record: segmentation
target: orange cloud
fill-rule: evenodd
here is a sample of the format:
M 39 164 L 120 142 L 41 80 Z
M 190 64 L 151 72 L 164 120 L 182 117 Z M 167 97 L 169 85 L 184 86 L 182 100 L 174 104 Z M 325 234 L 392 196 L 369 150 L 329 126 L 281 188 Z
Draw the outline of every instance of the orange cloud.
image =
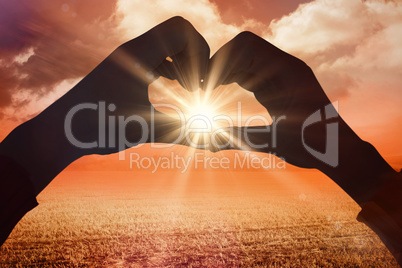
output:
M 204 37 L 211 47 L 212 52 L 216 51 L 217 49 L 232 38 L 241 31 L 241 27 L 223 23 L 218 10 L 217 6 L 207 0 L 193 1 L 178 0 L 170 1 L 153 0 L 147 1 L 133 0 L 119 0 L 117 4 L 117 12 L 122 18 L 121 22 L 119 26 L 125 33 L 126 38 L 130 39 L 141 34 L 150 28 L 173 16 L 181 16 L 189 20 Z

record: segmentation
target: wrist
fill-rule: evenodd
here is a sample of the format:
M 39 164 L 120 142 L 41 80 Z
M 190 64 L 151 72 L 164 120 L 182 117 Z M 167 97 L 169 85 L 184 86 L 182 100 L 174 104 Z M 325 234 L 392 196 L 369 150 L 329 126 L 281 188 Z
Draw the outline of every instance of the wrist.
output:
M 379 189 L 385 185 L 398 174 L 382 157 L 375 148 L 374 146 L 369 143 L 362 140 L 356 136 L 353 141 L 344 139 L 341 139 L 339 145 L 339 163 L 337 167 L 321 166 L 320 170 L 327 175 L 334 181 L 360 205 L 365 203 L 372 199 Z
M 361 203 L 362 210 L 357 217 L 357 220 L 364 223 L 374 231 L 380 238 L 393 255 L 399 264 L 402 265 L 402 198 L 401 194 L 402 188 L 402 175 L 400 172 L 394 174 L 388 182 L 378 190 L 370 200 L 362 204 Z
M 8 135 L 0 145 L 0 154 L 13 160 L 28 172 L 29 177 L 33 184 L 35 189 L 35 193 L 39 194 L 51 181 L 55 177 L 66 167 L 71 163 L 83 155 L 81 151 L 71 145 L 65 137 L 63 129 L 60 125 L 49 120 L 45 120 L 44 115 L 40 115 L 35 118 L 28 121 L 19 126 Z

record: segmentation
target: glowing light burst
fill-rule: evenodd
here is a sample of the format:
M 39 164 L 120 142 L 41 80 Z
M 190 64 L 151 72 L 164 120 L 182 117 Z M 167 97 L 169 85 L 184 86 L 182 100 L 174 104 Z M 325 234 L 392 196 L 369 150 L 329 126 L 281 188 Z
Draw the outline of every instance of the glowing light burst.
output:
M 185 90 L 178 82 L 162 78 L 154 82 L 150 88 L 150 95 L 151 103 L 167 103 L 178 109 L 174 110 L 168 107 L 156 108 L 161 112 L 165 113 L 179 121 L 179 112 L 185 120 L 177 129 L 176 134 L 183 128 L 187 141 L 191 141 L 190 147 L 194 147 L 203 148 L 196 145 L 205 145 L 217 139 L 226 140 L 230 137 L 228 128 L 233 127 L 233 122 L 232 118 L 235 114 L 236 110 L 233 106 L 227 107 L 233 99 L 229 98 L 221 91 L 212 90 L 208 89 L 204 91 L 200 89 L 192 91 Z M 204 149 L 208 149 L 207 145 Z
M 156 80 L 158 74 L 149 71 L 146 65 L 131 56 L 123 51 L 121 51 L 114 56 L 114 61 L 131 73 L 134 77 L 147 83 L 151 82 L 148 93 L 150 102 L 154 104 L 161 104 L 166 107 L 155 107 L 158 111 L 168 115 L 166 120 L 163 119 L 158 121 L 159 126 L 164 127 L 168 130 L 164 135 L 167 142 L 174 139 L 184 129 L 185 135 L 192 141 L 194 146 L 187 143 L 191 147 L 201 147 L 195 146 L 206 144 L 212 141 L 217 141 L 221 144 L 229 143 L 242 150 L 250 150 L 242 145 L 241 142 L 229 129 L 235 126 L 241 126 L 243 122 L 239 116 L 242 112 L 240 107 L 236 106 L 239 101 L 246 103 L 249 109 L 254 108 L 253 114 L 261 114 L 261 110 L 265 110 L 255 99 L 251 92 L 247 92 L 235 84 L 224 86 L 224 91 L 221 86 L 215 89 L 214 86 L 217 82 L 224 72 L 224 62 L 216 65 L 207 82 L 198 74 L 199 64 L 197 57 L 193 57 L 188 60 L 192 61 L 184 68 L 168 56 L 162 64 L 174 73 L 173 78 L 167 79 L 162 76 Z M 135 111 L 148 120 L 151 115 L 150 111 L 139 111 Z M 172 127 L 172 117 L 181 124 L 176 124 Z M 202 83 L 204 90 L 198 88 Z M 181 113 L 181 117 L 178 117 L 178 113 Z M 185 123 L 181 122 L 184 117 Z M 208 149 L 207 145 L 204 149 Z
M 242 102 L 246 103 L 250 100 L 245 98 L 245 94 L 243 89 L 236 85 L 223 86 L 213 90 L 207 87 L 205 91 L 200 89 L 192 91 L 185 90 L 177 81 L 160 78 L 150 86 L 149 92 L 151 103 L 163 103 L 171 105 L 177 108 L 176 110 L 162 107 L 156 109 L 180 121 L 179 112 L 186 121 L 178 126 L 174 134 L 169 134 L 174 138 L 184 127 L 185 138 L 192 141 L 193 144 L 185 144 L 191 147 L 207 149 L 211 149 L 210 145 L 203 147 L 206 143 L 225 144 L 230 144 L 239 149 L 249 151 L 250 149 L 241 142 L 232 128 L 241 126 L 248 118 L 247 114 L 242 114 Z M 255 102 L 247 106 L 254 108 L 259 104 Z M 193 154 L 193 149 L 188 151 Z M 260 121 L 257 125 L 263 125 Z
M 184 103 L 183 111 L 186 119 L 186 123 L 185 127 L 186 135 L 190 135 L 191 142 L 192 142 L 196 145 L 200 145 L 207 144 L 214 141 L 211 136 L 215 132 L 222 129 L 224 126 L 221 120 L 219 120 L 222 115 L 219 111 L 219 107 L 217 107 L 209 94 L 201 93 L 204 91 L 199 91 L 194 94 L 190 94 L 191 98 L 187 99 Z
M 206 99 L 201 100 L 198 93 L 197 96 L 185 103 L 184 112 L 188 122 L 192 122 L 195 126 L 200 128 L 204 127 L 208 125 L 212 127 L 217 127 L 217 124 L 215 122 L 215 117 L 219 116 L 219 113 L 216 107 L 215 107 Z
M 194 123 L 197 127 L 201 127 L 205 126 L 204 123 L 209 124 L 212 126 L 214 125 L 214 117 L 218 115 L 214 107 L 206 103 L 205 103 L 200 104 L 198 103 L 193 106 L 187 106 L 186 109 L 186 114 L 189 119 L 193 119 Z M 204 122 L 199 122 L 202 121 Z

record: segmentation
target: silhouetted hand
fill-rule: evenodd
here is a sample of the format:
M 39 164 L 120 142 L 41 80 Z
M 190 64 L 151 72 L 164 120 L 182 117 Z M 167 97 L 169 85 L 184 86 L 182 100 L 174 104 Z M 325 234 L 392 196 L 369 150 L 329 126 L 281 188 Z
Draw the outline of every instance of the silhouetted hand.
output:
M 317 168 L 332 177 L 336 175 L 335 181 L 358 201 L 368 192 L 365 186 L 372 187 L 371 183 L 378 185 L 382 183 L 366 176 L 364 186 L 349 177 L 355 175 L 360 177 L 364 171 L 370 170 L 369 173 L 378 175 L 379 171 L 392 172 L 392 168 L 381 158 L 372 146 L 359 138 L 339 116 L 321 87 L 311 69 L 302 61 L 284 52 L 251 32 L 243 32 L 219 49 L 211 59 L 208 77 L 208 82 L 218 86 L 222 84 L 238 83 L 241 87 L 253 92 L 257 100 L 266 108 L 273 119 L 273 125 L 268 128 L 269 132 L 253 132 L 254 129 L 267 130 L 267 127 L 245 127 L 241 129 L 243 143 L 248 149 L 262 152 L 273 153 L 284 158 L 287 162 L 300 167 L 309 168 Z M 333 154 L 325 155 L 326 150 L 332 146 L 332 141 L 337 144 Z M 327 128 L 327 117 L 330 123 L 336 123 L 336 129 Z M 313 148 L 321 155 L 313 154 L 306 148 Z M 375 173 L 369 165 L 373 160 L 375 164 Z M 237 147 L 232 144 L 223 149 L 232 149 Z M 255 148 L 264 144 L 263 148 Z M 372 158 L 374 153 L 379 156 Z M 234 132 L 235 136 L 238 128 Z
M 240 34 L 217 51 L 210 61 L 208 82 L 215 85 L 237 83 L 245 89 L 253 92 L 257 100 L 266 108 L 273 119 L 273 125 L 268 127 L 240 128 L 234 129 L 232 139 L 242 139 L 242 147 L 233 143 L 221 148 L 218 145 L 225 145 L 225 138 L 221 137 L 222 142 L 211 149 L 245 149 L 277 154 L 291 164 L 301 167 L 318 169 L 326 174 L 357 202 L 363 209 L 358 218 L 376 232 L 394 255 L 399 263 L 402 264 L 402 201 L 401 197 L 402 181 L 401 176 L 390 167 L 372 145 L 361 140 L 345 122 L 340 118 L 309 67 L 302 61 L 282 51 L 263 39 L 249 32 L 245 32 Z M 257 129 L 270 132 L 249 132 Z M 241 134 L 236 136 L 237 130 Z
M 326 106 L 328 110 L 331 110 L 332 116 L 339 120 L 337 113 L 316 79 L 311 69 L 302 61 L 286 53 L 251 32 L 243 32 L 219 49 L 211 59 L 209 81 L 217 86 L 223 84 L 237 83 L 245 89 L 253 92 L 257 100 L 267 109 L 274 122 L 269 132 L 251 133 L 244 138 L 249 137 L 251 142 L 257 145 L 266 144 L 265 148 L 255 148 L 256 146 L 249 145 L 251 150 L 270 152 L 284 157 L 286 161 L 299 167 L 316 168 L 321 165 L 320 161 L 310 154 L 304 147 L 303 140 L 313 148 L 317 148 L 321 152 L 325 151 L 326 145 L 326 133 L 325 122 L 313 125 L 309 128 L 303 129 L 303 124 L 308 117 Z M 349 128 L 349 134 L 354 139 L 358 139 Z M 262 126 L 247 129 L 250 130 L 258 129 L 263 130 Z
M 200 88 L 201 79 L 205 76 L 210 52 L 208 44 L 189 22 L 179 17 L 174 17 L 155 27 L 146 33 L 122 45 L 117 49 L 93 71 L 81 81 L 78 85 L 61 99 L 68 110 L 73 104 L 105 102 L 107 115 L 115 118 L 115 124 L 111 124 L 108 120 L 103 121 L 99 116 L 99 112 L 94 112 L 88 109 L 78 112 L 72 122 L 72 133 L 77 140 L 90 142 L 97 141 L 97 145 L 89 150 L 85 148 L 84 153 L 108 154 L 120 151 L 138 144 L 148 142 L 172 142 L 178 135 L 169 135 L 172 131 L 180 129 L 180 123 L 162 113 L 155 111 L 148 98 L 148 86 L 161 75 L 171 79 L 178 79 L 184 88 L 191 90 Z M 173 62 L 166 60 L 167 57 L 173 58 Z M 105 129 L 104 138 L 100 136 Z M 57 104 L 57 110 L 61 109 Z
M 168 142 L 175 141 L 175 132 L 181 127 L 181 123 L 154 110 L 148 98 L 148 85 L 162 75 L 172 79 L 179 78 L 179 82 L 187 89 L 198 89 L 207 69 L 210 51 L 207 43 L 189 22 L 180 17 L 174 17 L 155 27 L 144 34 L 122 45 L 118 48 L 72 89 L 36 117 L 16 128 L 0 145 L 0 154 L 12 158 L 28 171 L 38 193 L 60 172 L 73 161 L 87 154 L 107 154 L 117 152 L 141 143 L 150 142 Z M 173 58 L 173 62 L 168 61 L 167 57 Z

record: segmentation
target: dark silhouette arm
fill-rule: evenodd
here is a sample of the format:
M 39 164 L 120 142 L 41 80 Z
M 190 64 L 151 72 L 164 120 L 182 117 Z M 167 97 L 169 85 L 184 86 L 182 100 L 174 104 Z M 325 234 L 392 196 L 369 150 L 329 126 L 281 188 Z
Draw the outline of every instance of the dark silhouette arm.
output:
M 37 204 L 35 198 L 57 175 L 71 163 L 85 155 L 114 153 L 139 144 L 149 142 L 169 142 L 175 140 L 175 133 L 169 136 L 163 134 L 167 132 L 173 132 L 181 127 L 180 123 L 159 112 L 154 111 L 154 118 L 150 118 L 152 107 L 148 97 L 148 85 L 162 75 L 172 78 L 178 77 L 171 70 L 177 65 L 185 66 L 188 73 L 182 73 L 180 83 L 188 88 L 198 87 L 206 72 L 210 52 L 208 44 L 189 22 L 180 17 L 173 17 L 140 36 L 120 46 L 72 89 L 37 116 L 14 129 L 0 144 L 1 197 L 0 202 L 0 246 L 22 216 Z M 115 125 L 100 116 L 101 109 L 107 110 L 116 120 Z M 152 126 L 151 121 L 155 124 L 154 136 L 151 135 Z M 69 113 L 78 109 L 74 116 L 69 119 Z M 118 120 L 129 120 L 122 127 Z M 71 137 L 85 145 L 73 143 Z M 166 60 L 167 56 L 173 58 L 174 62 Z M 106 130 L 101 138 L 101 130 Z
M 311 69 L 302 61 L 282 51 L 263 39 L 247 31 L 240 34 L 216 52 L 210 61 L 209 78 L 216 86 L 223 84 L 237 83 L 245 89 L 253 92 L 257 100 L 266 108 L 273 119 L 273 125 L 264 128 L 270 131 L 256 133 L 251 131 L 261 127 L 234 129 L 232 137 L 237 143 L 219 143 L 210 148 L 215 151 L 225 149 L 239 149 L 241 143 L 251 150 L 275 154 L 285 159 L 289 163 L 299 167 L 318 169 L 327 175 L 363 208 L 357 219 L 362 221 L 375 231 L 400 263 L 402 263 L 402 181 L 401 174 L 392 169 L 371 144 L 360 139 L 356 134 L 338 114 L 320 85 Z M 249 144 L 259 145 L 269 144 L 261 149 Z M 317 149 L 312 154 L 312 148 Z M 218 76 L 217 71 L 222 72 Z

